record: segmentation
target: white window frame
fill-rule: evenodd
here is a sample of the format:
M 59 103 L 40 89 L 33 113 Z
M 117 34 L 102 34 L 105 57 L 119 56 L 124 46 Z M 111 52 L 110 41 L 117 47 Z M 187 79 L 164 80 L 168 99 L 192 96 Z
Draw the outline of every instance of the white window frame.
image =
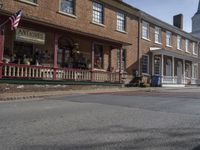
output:
M 160 27 L 155 27 L 155 43 L 160 44 L 162 44 L 162 31 Z
M 166 46 L 168 47 L 172 47 L 172 33 L 168 31 L 166 33 Z
M 125 32 L 126 28 L 126 18 L 125 14 L 121 12 L 117 12 L 117 31 L 120 31 Z
M 147 59 L 147 72 L 143 72 L 143 67 L 142 69 L 143 64 L 143 60 L 142 58 L 141 65 L 141 72 L 144 74 L 149 74 L 149 64 L 150 66 L 149 61 L 149 55 L 143 54 L 142 57 L 143 59 L 143 56 L 147 57 L 148 61 Z
M 149 23 L 145 21 L 142 21 L 142 38 L 148 40 L 149 40 L 149 32 L 150 28 L 149 27 Z
M 198 55 L 197 45 L 196 42 L 193 42 L 192 47 L 193 55 Z
M 190 53 L 190 42 L 187 38 L 185 41 L 185 51 L 188 53 Z
M 104 8 L 103 4 L 95 1 L 93 1 L 92 8 L 92 21 L 93 23 L 103 25 L 104 23 Z
M 177 35 L 177 48 L 178 50 L 182 50 L 182 37 L 179 35 Z

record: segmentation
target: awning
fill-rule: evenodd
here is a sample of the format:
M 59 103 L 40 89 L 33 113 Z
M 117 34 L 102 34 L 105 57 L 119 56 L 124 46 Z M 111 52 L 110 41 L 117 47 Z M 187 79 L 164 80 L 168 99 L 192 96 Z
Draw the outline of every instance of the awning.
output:
M 197 55 L 192 55 L 194 54 L 187 53 L 184 51 L 177 51 L 179 50 L 175 51 L 163 49 L 156 47 L 150 47 L 150 51 L 155 55 L 159 55 L 163 54 L 163 55 L 177 58 L 190 61 L 194 62 L 199 63 L 199 59 Z

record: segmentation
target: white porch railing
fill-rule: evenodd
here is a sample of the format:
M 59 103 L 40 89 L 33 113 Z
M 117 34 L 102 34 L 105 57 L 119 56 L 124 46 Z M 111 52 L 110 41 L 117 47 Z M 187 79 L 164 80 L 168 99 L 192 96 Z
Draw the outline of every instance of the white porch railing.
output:
M 173 84 L 175 80 L 175 77 L 171 76 L 163 76 L 163 81 L 162 79 L 163 83 L 164 84 Z
M 0 64 L 0 78 L 26 78 L 28 79 L 33 78 L 38 79 L 59 80 L 65 80 L 84 81 L 104 82 L 119 82 L 120 78 L 120 77 L 119 73 L 115 73 L 104 71 L 95 71 L 78 69 L 66 68 L 53 68 L 49 67 L 35 66 L 14 64 L 2 63 L 4 64 Z
M 175 77 L 171 76 L 163 76 L 163 83 L 161 84 L 186 84 L 184 85 L 199 84 L 200 83 L 199 80 L 193 78 L 185 77 L 181 77 L 173 76 Z

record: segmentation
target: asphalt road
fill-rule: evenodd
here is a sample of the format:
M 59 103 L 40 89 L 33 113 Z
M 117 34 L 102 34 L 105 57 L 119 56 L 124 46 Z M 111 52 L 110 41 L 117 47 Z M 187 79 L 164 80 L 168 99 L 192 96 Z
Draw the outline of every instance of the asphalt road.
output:
M 88 150 L 200 150 L 200 89 L 187 89 L 185 90 L 172 90 L 153 92 L 130 92 L 103 94 L 78 94 L 62 97 L 53 97 L 47 99 L 5 102 L 0 102 L 0 150 Z

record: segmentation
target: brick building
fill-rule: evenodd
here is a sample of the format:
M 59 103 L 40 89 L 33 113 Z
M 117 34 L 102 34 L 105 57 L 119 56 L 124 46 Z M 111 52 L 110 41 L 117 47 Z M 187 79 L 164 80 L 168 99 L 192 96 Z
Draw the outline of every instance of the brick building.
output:
M 1 11 L 0 9 L 1 18 L 1 22 L 7 20 L 9 16 L 20 9 L 24 12 L 18 28 L 16 31 L 11 31 L 9 23 L 5 25 L 5 39 L 4 48 L 2 48 L 1 53 L 4 51 L 3 57 L 0 59 L 11 63 L 4 63 L 4 64 L 2 77 L 18 77 L 22 78 L 26 77 L 33 78 L 64 79 L 102 81 L 111 81 L 115 82 L 120 80 L 119 72 L 128 71 L 130 75 L 133 67 L 133 66 L 137 66 L 137 43 L 138 27 L 137 14 L 138 10 L 118 0 L 101 0 L 97 1 L 87 0 L 54 0 L 52 4 L 43 0 L 12 0 L 8 1 L 3 1 Z M 133 49 L 136 53 L 132 53 Z
M 142 74 L 153 75 L 157 75 L 162 77 L 161 80 L 162 86 L 177 85 L 183 86 L 187 84 L 197 84 L 198 74 L 198 59 L 199 39 L 195 38 L 189 33 L 183 31 L 183 17 L 181 14 L 174 17 L 174 24 L 173 26 L 162 21 L 144 12 L 140 12 L 141 20 L 141 31 L 140 54 L 140 71 Z
M 2 27 L 1 39 L 0 58 L 2 62 L 0 66 L 0 78 L 39 78 L 51 80 L 67 80 L 84 81 L 107 82 L 117 82 L 121 81 L 124 74 L 126 74 L 126 83 L 130 82 L 133 78 L 133 74 L 137 69 L 140 75 L 146 76 L 150 79 L 152 75 L 158 75 L 162 76 L 162 84 L 187 84 L 196 83 L 197 73 L 197 50 L 198 40 L 180 29 L 163 22 L 119 0 L 54 0 L 52 4 L 44 0 L 10 0 L 2 2 L 0 11 L 1 19 L 1 23 L 7 20 L 12 14 L 21 9 L 23 11 L 23 15 L 17 30 L 12 31 L 9 23 Z

